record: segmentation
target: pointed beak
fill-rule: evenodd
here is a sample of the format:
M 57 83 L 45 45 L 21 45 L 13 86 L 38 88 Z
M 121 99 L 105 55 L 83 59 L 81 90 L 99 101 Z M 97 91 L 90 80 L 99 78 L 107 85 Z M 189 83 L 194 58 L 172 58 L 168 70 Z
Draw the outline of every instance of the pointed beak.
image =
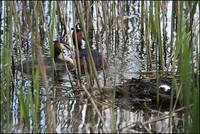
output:
M 64 53 L 63 49 L 64 50 L 70 51 L 69 50 L 72 48 L 68 45 L 63 43 L 60 43 L 60 47 L 62 51 L 62 53 L 59 53 L 61 54 L 57 57 L 60 59 L 70 63 L 74 65 L 74 62 L 72 58 L 70 57 L 72 56 L 67 55 L 69 56 L 63 55 Z
M 60 43 L 60 46 L 62 50 L 72 50 L 72 46 L 71 48 L 68 44 Z
M 62 43 L 60 43 L 60 46 L 62 50 L 67 50 L 67 45 Z
M 73 59 L 69 57 L 65 57 L 65 60 L 74 65 L 74 63 Z

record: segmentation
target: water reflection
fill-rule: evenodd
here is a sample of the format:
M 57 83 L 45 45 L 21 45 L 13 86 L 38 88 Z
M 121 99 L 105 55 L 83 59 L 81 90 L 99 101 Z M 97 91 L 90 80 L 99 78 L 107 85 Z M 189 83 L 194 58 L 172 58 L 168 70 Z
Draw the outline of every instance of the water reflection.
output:
M 51 99 L 51 109 L 54 111 L 56 120 L 56 132 L 61 133 L 68 133 L 73 132 L 88 133 L 92 132 L 99 133 L 106 132 L 105 129 L 112 133 L 112 115 L 113 111 L 111 98 L 112 93 L 106 94 L 107 98 L 102 101 L 97 97 L 93 97 L 103 118 L 104 122 L 102 122 L 100 118 L 85 92 L 78 89 L 75 84 L 74 77 L 72 74 L 65 74 L 58 77 L 50 77 L 48 82 L 50 88 L 48 93 Z M 143 60 L 141 60 L 137 48 L 140 44 L 139 23 L 139 17 L 136 8 L 135 11 L 127 13 L 123 16 L 119 16 L 115 18 L 115 22 L 111 31 L 113 35 L 109 35 L 103 28 L 99 31 L 94 31 L 101 34 L 102 40 L 100 41 L 103 48 L 109 47 L 109 49 L 103 51 L 102 53 L 107 55 L 109 68 L 105 71 L 106 78 L 103 72 L 99 72 L 99 78 L 102 85 L 113 86 L 113 83 L 119 84 L 127 79 L 138 78 L 139 74 L 135 73 L 143 69 Z M 171 123 L 168 118 L 161 119 L 156 121 L 153 120 L 160 117 L 167 116 L 168 112 L 161 112 L 150 109 L 146 110 L 142 109 L 133 110 L 131 103 L 127 96 L 120 98 L 116 98 L 117 106 L 114 111 L 116 119 L 115 132 L 127 132 L 131 133 L 138 132 L 159 132 L 157 133 L 166 132 L 164 133 L 173 132 L 177 132 L 182 129 L 182 115 L 177 113 L 173 117 Z M 41 97 L 40 115 L 40 132 L 46 132 L 46 122 L 45 118 L 47 113 L 45 113 L 46 94 L 43 89 L 41 84 L 40 91 Z M 18 124 L 19 113 L 17 92 L 14 89 L 13 110 L 13 124 L 14 126 Z M 19 73 L 18 77 L 24 81 L 23 87 L 25 87 L 24 92 L 26 89 L 31 89 L 31 83 L 30 79 L 22 79 Z M 23 123 L 22 126 L 16 126 L 17 129 L 12 131 L 17 132 L 24 132 Z M 81 76 L 83 87 L 87 81 L 85 76 Z M 107 37 L 111 36 L 113 37 L 107 42 Z M 170 122 L 173 128 L 169 129 Z M 70 3 L 70 11 L 72 12 Z M 16 84 L 21 86 L 21 83 Z M 29 120 L 32 120 L 31 116 Z M 96 87 L 95 83 L 94 87 Z
M 98 105 L 98 108 L 105 122 L 102 122 L 96 111 L 87 96 L 84 91 L 77 90 L 74 84 L 74 77 L 71 73 L 66 75 L 60 75 L 59 77 L 49 78 L 49 84 L 50 90 L 49 92 L 51 99 L 52 110 L 55 112 L 56 124 L 56 132 L 61 133 L 79 132 L 82 133 L 100 133 L 108 131 L 108 132 L 112 132 L 112 114 L 113 110 L 111 106 L 112 105 L 111 98 L 111 94 L 107 94 L 107 97 L 103 102 L 97 98 L 93 98 Z M 126 132 L 130 133 L 141 132 L 177 132 L 176 128 L 178 128 L 182 121 L 180 116 L 176 115 L 172 118 L 172 127 L 173 128 L 169 129 L 169 120 L 165 119 L 151 122 L 151 121 L 161 116 L 168 115 L 164 112 L 162 112 L 151 110 L 152 109 L 146 110 L 142 109 L 133 110 L 131 103 L 128 98 L 124 97 L 120 98 L 116 98 L 117 106 L 115 110 L 116 121 L 116 125 L 115 132 Z M 136 48 L 137 46 L 134 38 L 132 38 L 134 33 L 129 33 L 126 43 L 123 42 L 118 44 L 120 46 L 117 50 L 113 49 L 109 56 L 109 67 L 108 72 L 106 77 L 106 81 L 107 85 L 112 85 L 115 78 L 116 83 L 120 83 L 127 79 L 134 77 L 139 77 L 139 75 L 135 73 L 142 69 L 142 62 L 138 59 L 139 55 Z M 41 89 L 41 95 L 40 128 L 40 132 L 45 132 L 46 125 L 45 118 L 46 114 L 44 110 L 46 101 L 45 93 Z M 13 115 L 14 124 L 18 124 L 18 102 L 16 97 L 14 103 L 15 115 Z M 104 81 L 103 72 L 99 72 L 99 77 L 102 86 Z M 25 79 L 26 84 L 25 87 L 31 85 L 30 80 Z M 86 81 L 86 77 L 82 76 L 82 83 L 84 86 L 84 81 Z
M 66 133 L 70 132 L 91 133 L 106 132 L 104 128 L 107 128 L 108 132 L 111 132 L 112 124 L 112 110 L 111 103 L 108 103 L 109 98 L 105 100 L 108 105 L 98 105 L 98 107 L 103 117 L 104 121 L 102 123 L 91 103 L 89 99 L 83 98 L 77 98 L 73 100 L 67 97 L 66 97 L 61 100 L 55 103 L 56 109 L 57 109 L 56 114 L 57 126 L 56 131 L 59 132 L 66 132 Z M 162 119 L 163 120 L 153 121 L 153 120 L 160 117 L 167 116 L 168 112 L 161 112 L 153 110 L 141 110 L 139 109 L 134 111 L 130 109 L 120 106 L 119 105 L 116 109 L 116 132 L 147 132 L 148 129 L 153 132 L 176 132 L 178 127 L 179 124 L 180 126 L 181 118 L 176 113 L 172 119 L 172 123 L 173 127 L 170 131 L 169 129 L 169 122 L 168 118 Z M 101 100 L 95 100 L 97 102 Z

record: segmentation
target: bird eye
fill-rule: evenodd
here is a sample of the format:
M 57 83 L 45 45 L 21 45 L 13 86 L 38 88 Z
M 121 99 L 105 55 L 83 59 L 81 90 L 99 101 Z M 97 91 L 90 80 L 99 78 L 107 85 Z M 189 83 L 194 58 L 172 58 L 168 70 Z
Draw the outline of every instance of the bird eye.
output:
M 80 30 L 80 26 L 81 25 L 77 24 L 76 29 L 79 30 Z

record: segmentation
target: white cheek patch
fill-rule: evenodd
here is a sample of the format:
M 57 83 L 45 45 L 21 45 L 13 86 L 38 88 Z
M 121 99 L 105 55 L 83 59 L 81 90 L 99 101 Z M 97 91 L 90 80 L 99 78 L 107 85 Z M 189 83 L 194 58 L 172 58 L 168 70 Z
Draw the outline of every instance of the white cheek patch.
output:
M 72 57 L 71 59 L 70 56 L 65 55 L 62 53 L 60 53 L 58 57 L 58 59 L 69 62 L 72 64 L 74 64 Z
M 71 59 L 70 56 L 68 49 L 63 45 L 65 44 L 61 43 L 60 42 L 60 46 L 62 50 L 63 51 L 59 54 L 58 59 L 69 62 L 72 64 L 74 64 L 72 57 Z
M 82 44 L 82 49 L 85 49 L 86 48 L 85 44 L 86 46 L 86 42 L 83 40 L 81 40 Z
M 67 49 L 62 42 L 61 44 L 60 42 L 60 46 L 62 50 L 67 50 Z
M 79 31 L 80 30 L 80 26 L 78 25 L 76 25 L 76 27 Z

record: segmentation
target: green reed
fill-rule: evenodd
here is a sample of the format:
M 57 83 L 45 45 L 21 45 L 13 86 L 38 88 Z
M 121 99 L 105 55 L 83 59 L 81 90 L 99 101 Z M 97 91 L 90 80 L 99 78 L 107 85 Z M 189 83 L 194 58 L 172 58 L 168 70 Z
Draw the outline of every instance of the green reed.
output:
M 185 113 L 189 113 L 185 116 L 184 120 L 185 124 L 185 132 L 199 132 L 199 121 L 199 114 L 197 114 L 199 111 L 199 90 L 195 84 L 197 80 L 194 76 L 194 75 L 198 76 L 200 74 L 196 74 L 196 68 L 198 71 L 198 67 L 193 68 L 194 55 L 192 54 L 194 51 L 198 51 L 197 49 L 193 49 L 197 42 L 190 42 L 191 38 L 197 37 L 195 36 L 191 36 L 190 32 L 192 32 L 193 27 L 188 27 L 187 12 L 185 14 L 183 11 L 184 6 L 187 5 L 187 2 L 179 2 L 177 8 L 177 27 L 176 40 L 175 44 L 176 46 L 175 53 L 175 57 L 173 61 L 173 67 L 178 66 L 178 72 L 177 72 L 180 76 L 180 86 L 177 91 L 180 90 L 180 102 L 182 102 L 182 105 L 186 107 Z M 192 5 L 189 12 L 190 12 L 190 17 L 192 18 L 194 17 L 194 13 L 196 9 L 197 4 L 194 2 L 190 2 L 188 3 Z M 190 25 L 192 23 L 193 25 L 193 19 L 190 19 L 189 21 Z M 193 104 L 192 108 L 189 104 Z M 199 63 L 199 61 L 196 62 Z
M 156 28 L 157 35 L 156 38 L 158 47 L 157 45 L 157 47 L 158 51 L 157 49 L 158 57 L 158 65 L 159 71 L 163 71 L 163 44 L 160 43 L 162 43 L 161 40 L 161 28 L 160 24 L 161 26 L 160 15 L 160 1 L 156 1 L 158 2 L 155 2 L 155 22 L 157 27 Z
M 38 40 L 40 40 L 37 32 L 33 32 L 38 30 L 38 24 L 40 23 L 38 19 L 40 15 L 41 12 L 42 14 L 42 11 L 40 11 L 39 6 L 41 6 L 41 3 L 39 2 L 37 3 L 33 3 L 33 10 L 34 16 L 33 14 L 32 22 L 34 19 L 34 22 L 32 24 L 30 31 L 31 31 L 33 35 L 31 36 L 32 52 L 32 66 L 33 64 L 32 73 L 32 87 L 33 93 L 30 94 L 29 92 L 28 96 L 30 97 L 29 103 L 30 101 L 30 111 L 32 111 L 32 114 L 33 130 L 31 131 L 35 132 L 39 132 L 39 120 L 40 110 L 39 112 L 40 104 L 40 78 L 41 78 L 39 74 L 39 66 L 34 64 L 35 63 L 36 63 L 38 52 L 36 48 L 36 45 L 39 45 L 37 41 Z M 39 18 L 42 19 L 42 17 Z M 38 64 L 40 64 L 39 61 Z
M 151 55 L 151 45 L 150 34 L 150 30 L 149 26 L 151 25 L 150 22 L 150 16 L 148 12 L 149 11 L 148 6 L 148 1 L 146 1 L 145 4 L 145 24 L 146 22 L 145 29 L 145 34 L 146 46 L 147 60 L 146 64 L 147 66 L 147 71 L 148 71 L 152 70 L 152 66 Z
M 174 23 L 175 17 L 175 1 L 173 1 L 172 4 L 171 18 L 171 29 L 170 42 L 170 57 L 172 54 L 173 43 L 174 37 L 174 30 L 175 32 L 174 28 L 175 29 L 174 25 L 175 21 Z
M 44 13 L 39 10 L 39 9 L 42 4 L 41 2 L 35 2 L 34 5 L 34 11 L 33 9 L 34 15 L 33 20 L 35 20 L 35 23 L 33 23 L 33 27 L 36 28 L 32 30 L 33 34 L 32 39 L 33 46 L 33 50 L 36 54 L 37 51 L 36 60 L 38 64 L 38 70 L 40 74 L 41 78 L 41 80 L 43 83 L 44 88 L 46 93 L 47 98 L 45 108 L 46 116 L 45 116 L 46 118 L 47 132 L 55 132 L 55 125 L 54 112 L 51 108 L 51 102 L 49 96 L 49 90 L 47 77 L 46 73 L 47 74 L 45 65 L 43 57 L 42 48 L 41 46 L 43 45 L 41 39 L 37 33 L 34 31 L 37 31 L 39 29 L 39 25 L 40 21 L 42 21 L 40 17 L 39 16 Z M 40 29 L 39 34 L 41 31 Z M 44 23 L 43 21 L 42 23 Z
M 185 131 L 192 132 L 199 132 L 199 128 L 197 127 L 199 124 L 199 115 L 196 114 L 199 112 L 199 87 L 197 83 L 199 76 L 198 66 L 199 63 L 198 58 L 194 61 L 195 57 L 198 57 L 199 50 L 198 52 L 199 45 L 197 44 L 199 39 L 198 34 L 193 32 L 194 17 L 196 10 L 197 6 L 197 2 L 172 2 L 172 6 L 171 25 L 171 34 L 169 38 L 170 40 L 170 52 L 163 51 L 165 45 L 161 41 L 164 34 L 161 35 L 161 23 L 163 23 L 164 19 L 160 20 L 160 2 L 150 2 L 149 14 L 151 16 L 149 24 L 151 29 L 151 35 L 154 41 L 156 41 L 157 49 L 155 58 L 158 59 L 158 66 L 157 70 L 161 70 L 157 73 L 157 80 L 159 80 L 159 77 L 163 75 L 160 73 L 163 69 L 163 52 L 166 52 L 166 54 L 171 56 L 172 66 L 172 72 L 174 73 L 174 77 L 173 84 L 177 94 L 181 93 L 180 96 L 177 96 L 180 102 L 184 102 L 181 104 L 186 107 L 186 111 L 190 113 L 189 116 L 185 116 L 185 127 L 186 127 Z M 176 75 L 180 75 L 180 84 L 177 83 L 175 79 Z M 148 42 L 148 38 L 146 37 L 144 42 Z M 192 108 L 188 106 L 191 104 L 194 104 Z M 148 32 L 147 26 L 145 31 Z M 163 27 L 162 34 L 165 30 Z M 148 49 L 148 43 L 146 43 L 147 47 L 146 48 Z M 192 119 L 188 122 L 189 117 Z M 185 13 L 183 9 L 187 9 Z M 197 34 L 197 36 L 193 36 L 193 34 Z M 197 66 L 193 66 L 195 62 Z M 171 103 L 171 111 L 172 109 L 172 101 Z M 147 62 L 149 58 L 147 55 Z M 149 23 L 143 23 L 146 25 Z M 177 34 L 174 36 L 174 32 Z M 142 8 L 141 6 L 141 11 L 143 11 Z M 148 50 L 147 54 L 148 56 Z
M 4 24 L 4 31 L 3 42 L 4 40 L 2 52 L 1 54 L 2 58 L 2 62 L 3 66 L 2 70 L 1 70 L 3 74 L 1 88 L 1 98 L 3 102 L 2 104 L 1 102 L 1 114 L 4 114 L 2 115 L 1 116 L 1 125 L 3 129 L 8 130 L 12 123 L 12 111 L 11 111 L 13 95 L 12 80 L 12 70 L 11 66 L 12 66 L 11 60 L 12 50 L 12 33 L 13 35 L 12 28 L 12 23 L 13 25 L 12 17 L 9 17 L 13 15 L 12 14 L 11 2 L 7 2 L 9 3 L 5 3 L 7 7 L 4 11 L 4 15 L 7 19 Z M 2 125 L 5 124 L 4 126 Z M 6 125 L 6 129 L 5 127 Z
M 21 131 L 26 132 L 31 132 L 29 131 L 35 132 L 39 132 L 38 128 L 39 124 L 39 117 L 40 98 L 39 91 L 40 93 L 39 86 L 40 82 L 39 81 L 39 74 L 38 67 L 34 64 L 36 60 L 36 53 L 34 49 L 34 45 L 32 45 L 31 49 L 32 57 L 31 55 L 32 66 L 32 70 L 30 70 L 32 73 L 32 87 L 28 87 L 26 90 L 21 86 L 16 90 L 19 90 L 18 94 L 17 92 L 17 96 L 19 100 L 19 120 L 21 124 L 24 124 L 25 128 Z M 28 15 L 32 10 L 33 12 L 33 8 L 30 9 L 31 11 L 26 10 L 26 2 L 24 2 L 23 4 L 22 2 L 23 8 L 24 14 L 25 14 L 23 23 L 28 22 L 26 26 L 22 25 L 19 25 L 18 30 L 22 29 L 22 32 L 26 32 L 26 33 L 34 31 L 38 31 L 36 30 L 35 29 L 35 22 L 31 20 L 33 19 Z M 20 24 L 20 21 L 17 19 L 18 17 L 17 11 L 16 13 L 15 11 L 14 18 L 16 18 L 16 24 Z M 35 43 L 34 32 L 33 33 L 31 40 L 31 44 Z M 20 37 L 19 45 L 20 47 L 22 42 L 21 39 L 22 37 L 20 35 Z M 30 2 L 29 4 L 34 7 L 35 5 L 34 6 L 35 3 Z M 21 47 L 19 48 L 20 53 L 21 53 L 22 49 Z M 34 23 L 30 23 L 30 19 L 32 22 Z M 27 50 L 27 53 L 29 53 L 29 50 Z M 31 126 L 33 126 L 33 129 L 31 129 Z M 27 58 L 29 59 L 30 57 L 28 56 Z M 23 67 L 22 69 L 22 74 L 23 72 Z M 28 38 L 27 34 L 26 37 Z M 17 27 L 18 26 L 14 27 L 17 28 Z M 32 123 L 32 124 L 29 123 L 33 122 Z M 25 27 L 27 28 L 22 28 Z

